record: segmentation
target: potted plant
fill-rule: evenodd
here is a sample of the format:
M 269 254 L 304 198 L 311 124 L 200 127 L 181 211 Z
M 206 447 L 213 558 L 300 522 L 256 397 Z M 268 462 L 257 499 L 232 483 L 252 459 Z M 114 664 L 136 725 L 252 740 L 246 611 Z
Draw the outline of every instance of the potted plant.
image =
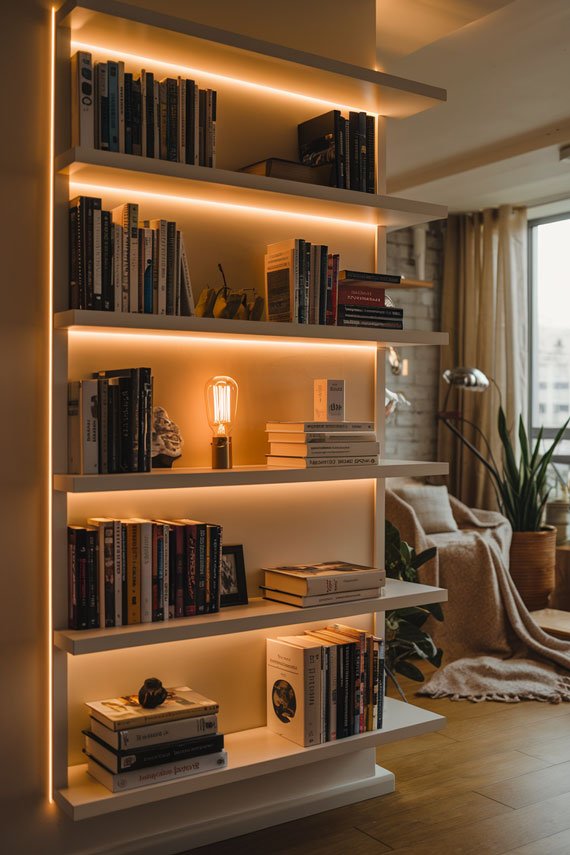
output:
M 437 668 L 441 663 L 443 652 L 434 643 L 430 635 L 422 628 L 430 614 L 439 621 L 443 621 L 443 614 L 440 604 L 436 603 L 418 607 L 410 607 L 386 612 L 386 654 L 385 667 L 387 676 L 391 679 L 402 699 L 407 700 L 396 676 L 398 674 L 419 682 L 425 680 L 422 671 L 410 660 L 417 659 L 428 661 Z M 401 539 L 398 529 L 388 519 L 385 524 L 385 563 L 387 577 L 410 582 L 418 582 L 418 569 L 436 555 L 436 548 L 432 547 L 418 554 L 410 545 Z
M 510 573 L 527 608 L 532 611 L 543 608 L 547 605 L 549 593 L 554 588 L 556 529 L 552 526 L 542 524 L 543 511 L 547 502 L 550 490 L 547 486 L 547 470 L 556 448 L 563 436 L 570 419 L 559 430 L 549 448 L 541 455 L 542 427 L 537 435 L 534 447 L 531 447 L 522 417 L 519 418 L 518 430 L 519 458 L 517 462 L 514 442 L 508 429 L 504 410 L 499 406 L 498 421 L 498 430 L 502 445 L 502 469 L 497 468 L 494 459 L 487 460 L 474 445 L 464 439 L 465 443 L 486 468 L 492 479 L 501 513 L 509 520 L 513 532 L 510 553 Z

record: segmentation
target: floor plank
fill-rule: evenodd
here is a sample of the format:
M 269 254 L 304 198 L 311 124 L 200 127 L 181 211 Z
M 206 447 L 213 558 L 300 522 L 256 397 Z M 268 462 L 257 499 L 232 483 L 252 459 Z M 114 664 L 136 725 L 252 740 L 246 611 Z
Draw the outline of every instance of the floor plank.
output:
M 515 849 L 509 850 L 509 855 L 567 855 L 570 851 L 570 828 L 558 833 L 524 845 Z
M 570 793 L 570 762 L 565 762 L 490 785 L 477 790 L 480 794 L 516 809 L 540 802 L 551 797 L 565 793 Z

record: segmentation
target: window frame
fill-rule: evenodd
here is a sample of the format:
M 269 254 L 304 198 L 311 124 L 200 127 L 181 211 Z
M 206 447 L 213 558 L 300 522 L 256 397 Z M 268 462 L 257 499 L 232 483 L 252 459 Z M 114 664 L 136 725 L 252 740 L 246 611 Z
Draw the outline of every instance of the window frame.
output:
M 538 392 L 538 371 L 537 366 L 538 352 L 534 345 L 538 344 L 537 313 L 537 290 L 535 286 L 537 278 L 537 235 L 539 226 L 564 220 L 570 220 L 570 200 L 566 212 L 528 219 L 528 311 L 530 320 L 528 341 L 529 351 L 529 384 L 528 407 L 528 422 L 532 438 L 537 438 L 540 428 L 533 425 L 534 402 Z M 570 465 L 570 454 L 555 454 L 552 459 L 552 463 L 557 463 Z M 542 439 L 554 439 L 558 431 L 554 428 L 543 428 Z M 570 427 L 564 432 L 563 440 L 570 440 Z

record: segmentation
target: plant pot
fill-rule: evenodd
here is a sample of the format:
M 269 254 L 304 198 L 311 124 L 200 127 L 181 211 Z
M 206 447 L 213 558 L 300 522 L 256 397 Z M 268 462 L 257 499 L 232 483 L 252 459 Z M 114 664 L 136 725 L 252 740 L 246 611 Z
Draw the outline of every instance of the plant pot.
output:
M 510 570 L 511 576 L 527 608 L 532 611 L 547 607 L 549 594 L 554 587 L 555 579 L 556 537 L 556 529 L 552 526 L 544 526 L 540 531 L 532 532 L 513 532 L 510 553 Z

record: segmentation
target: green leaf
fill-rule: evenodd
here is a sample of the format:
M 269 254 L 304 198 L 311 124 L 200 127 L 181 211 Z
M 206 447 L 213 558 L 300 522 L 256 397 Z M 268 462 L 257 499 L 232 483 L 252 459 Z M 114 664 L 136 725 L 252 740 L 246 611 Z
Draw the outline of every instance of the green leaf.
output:
M 434 603 L 430 604 L 426 604 L 425 609 L 437 620 L 443 623 L 444 617 L 442 608 L 440 603 Z
M 403 660 L 396 663 L 395 668 L 396 672 L 401 674 L 417 682 L 424 682 L 424 677 L 421 671 L 416 666 L 409 662 Z

